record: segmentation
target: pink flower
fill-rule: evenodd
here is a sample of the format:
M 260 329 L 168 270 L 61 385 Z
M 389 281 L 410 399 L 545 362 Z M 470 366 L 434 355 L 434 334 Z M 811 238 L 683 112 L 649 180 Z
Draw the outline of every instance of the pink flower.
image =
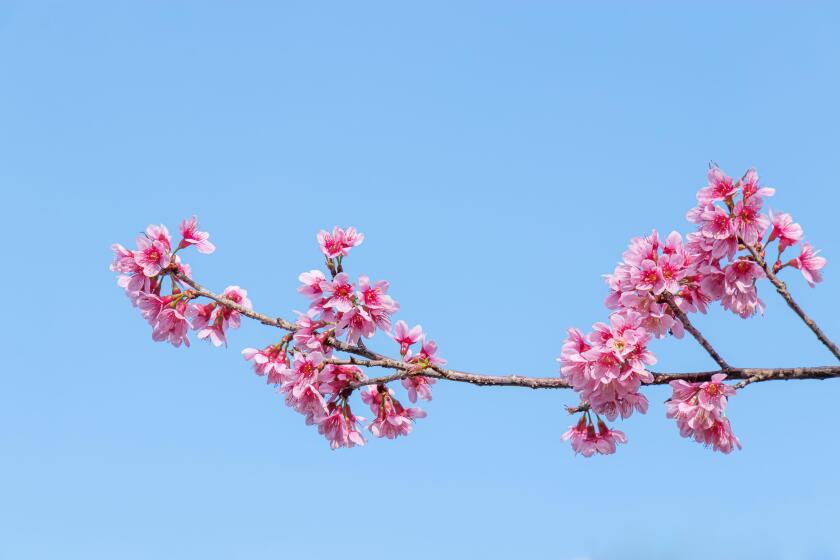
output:
M 702 204 L 706 204 L 718 201 L 724 201 L 731 198 L 735 194 L 737 189 L 733 179 L 725 174 L 716 166 L 712 166 L 708 173 L 708 185 L 697 192 L 697 201 Z
M 303 285 L 298 288 L 298 292 L 313 300 L 318 299 L 322 296 L 323 292 L 320 284 L 326 280 L 324 275 L 320 270 L 314 269 L 308 272 L 301 273 L 298 278 Z
M 773 196 L 775 193 L 775 189 L 767 187 L 759 187 L 759 180 L 757 172 L 754 168 L 750 168 L 745 174 L 739 182 L 741 187 L 744 200 L 754 196 L 763 197 Z
M 753 288 L 756 280 L 765 277 L 763 269 L 756 263 L 745 258 L 736 261 L 728 265 L 724 270 L 724 278 L 726 286 L 733 286 L 742 292 Z
M 345 447 L 350 448 L 356 446 L 364 446 L 365 442 L 364 438 L 358 428 L 358 423 L 365 419 L 353 415 L 348 404 L 344 403 L 333 408 L 331 412 L 318 420 L 318 431 L 327 438 L 330 442 L 331 449 L 335 450 L 340 447 Z
M 199 252 L 205 254 L 212 254 L 215 250 L 215 246 L 209 240 L 209 232 L 198 231 L 198 225 L 197 218 L 194 214 L 189 220 L 185 220 L 181 223 L 180 230 L 183 240 L 179 243 L 179 248 L 183 248 L 194 245 Z
M 187 305 L 185 301 L 180 301 L 173 306 L 168 306 L 159 313 L 153 328 L 152 338 L 156 341 L 169 341 L 173 346 L 178 347 L 183 343 L 187 346 L 189 346 L 188 330 L 190 329 L 190 324 L 186 316 L 186 309 Z
M 223 297 L 247 309 L 252 309 L 252 302 L 247 297 L 247 291 L 238 286 L 234 285 L 226 288 L 222 294 Z M 224 321 L 223 325 L 225 329 L 230 328 L 239 328 L 241 319 L 241 315 L 239 311 L 224 305 L 219 305 L 216 311 L 222 315 Z
M 416 403 L 418 398 L 428 401 L 432 401 L 432 394 L 431 385 L 437 381 L 433 378 L 426 377 L 424 376 L 415 375 L 402 380 L 403 387 L 407 389 L 409 401 L 412 403 Z
M 371 388 L 362 393 L 362 401 L 369 405 L 376 417 L 368 428 L 375 437 L 385 437 L 389 439 L 393 439 L 399 436 L 407 436 L 412 430 L 413 421 L 418 418 L 425 418 L 426 412 L 418 408 L 404 408 L 393 396 L 393 392 L 385 387 Z
M 732 432 L 730 424 L 725 414 L 728 397 L 734 396 L 736 392 L 734 388 L 724 384 L 725 374 L 715 374 L 710 381 L 702 383 L 693 383 L 682 380 L 671 381 L 672 397 L 666 403 L 667 417 L 676 419 L 682 437 L 692 437 L 696 441 L 724 453 L 728 453 L 736 448 L 741 449 L 740 441 Z
M 381 309 L 389 313 L 394 313 L 399 310 L 399 304 L 394 301 L 387 293 L 390 285 L 387 281 L 381 280 L 371 284 L 370 279 L 363 275 L 359 277 L 359 294 L 361 303 L 369 309 Z
M 800 270 L 811 288 L 817 283 L 822 282 L 822 273 L 819 271 L 826 265 L 827 261 L 824 257 L 817 256 L 817 251 L 808 243 L 803 243 L 799 257 L 790 262 L 796 268 Z
M 325 364 L 319 375 L 319 383 L 318 390 L 324 394 L 331 393 L 335 395 L 340 395 L 343 390 L 347 388 L 349 384 L 366 379 L 360 368 L 350 365 Z
M 623 418 L 629 417 L 634 410 L 644 413 L 649 405 L 647 399 L 638 392 L 642 384 L 653 382 L 653 376 L 645 367 L 656 362 L 655 356 L 647 350 L 646 346 L 652 336 L 642 325 L 643 316 L 633 311 L 623 310 L 610 316 L 610 326 L 600 322 L 593 326 L 593 332 L 585 338 L 577 329 L 570 329 L 568 338 L 561 353 L 561 378 L 572 386 L 592 407 L 593 411 L 613 420 L 619 416 Z
M 710 206 L 701 214 L 701 226 L 700 230 L 704 236 L 716 239 L 727 239 L 731 237 L 735 234 L 735 226 L 728 212 L 717 206 Z
M 348 312 L 355 305 L 354 289 L 354 285 L 349 282 L 349 276 L 345 273 L 338 273 L 332 281 L 323 280 L 320 284 L 320 286 L 325 295 L 326 301 L 323 306 L 325 308 L 332 308 L 339 312 L 344 313 Z
M 410 351 L 406 354 L 405 359 L 406 363 L 414 364 L 416 370 L 421 370 L 435 366 L 441 366 L 447 363 L 446 360 L 437 356 L 438 347 L 436 342 L 432 340 L 426 340 L 424 335 L 421 344 L 421 348 L 417 355 L 412 355 Z
M 584 413 L 576 425 L 571 428 L 560 437 L 565 441 L 571 440 L 572 447 L 576 454 L 580 454 L 587 458 L 597 453 L 606 455 L 615 453 L 617 443 L 627 443 L 627 438 L 623 432 L 609 429 L 602 419 L 598 418 L 598 432 L 593 424 L 587 422 L 588 415 Z
M 152 241 L 157 241 L 163 244 L 167 252 L 171 252 L 171 237 L 168 230 L 165 225 L 155 225 L 153 224 L 148 226 L 145 232 L 145 236 Z
M 367 338 L 371 338 L 375 335 L 376 329 L 376 323 L 366 310 L 358 307 L 354 307 L 349 311 L 342 314 L 340 319 L 336 326 L 336 336 L 342 336 L 346 333 L 346 339 L 349 344 L 357 344 L 362 337 Z
M 170 262 L 170 257 L 168 247 L 162 242 L 158 240 L 153 240 L 147 237 L 139 236 L 137 240 L 138 249 L 133 253 L 136 264 L 142 268 L 143 274 L 149 277 L 157 276 L 163 269 L 169 266 Z
M 791 215 L 786 213 L 774 214 L 770 209 L 769 215 L 773 228 L 769 238 L 769 242 L 779 238 L 779 253 L 781 253 L 788 247 L 794 245 L 802 240 L 804 234 L 800 225 L 794 222 Z
M 734 223 L 738 235 L 747 245 L 755 245 L 763 236 L 765 231 L 769 225 L 769 221 L 766 216 L 760 213 L 762 202 L 761 197 L 752 197 L 738 202 L 735 206 L 734 211 Z
M 254 371 L 260 376 L 267 376 L 267 382 L 270 384 L 280 384 L 283 376 L 289 368 L 288 358 L 285 351 L 281 351 L 281 345 L 269 345 L 261 350 L 253 348 L 245 348 L 241 353 L 246 360 L 253 362 Z
M 328 258 L 333 258 L 341 256 L 347 256 L 351 248 L 360 245 L 364 239 L 364 235 L 356 231 L 354 227 L 349 227 L 346 231 L 336 226 L 332 229 L 332 233 L 322 230 L 316 235 L 322 252 Z
M 404 357 L 409 352 L 409 348 L 420 340 L 423 334 L 421 325 L 417 325 L 409 329 L 405 321 L 400 320 L 395 324 L 393 335 L 388 334 L 392 339 L 400 345 L 400 355 Z

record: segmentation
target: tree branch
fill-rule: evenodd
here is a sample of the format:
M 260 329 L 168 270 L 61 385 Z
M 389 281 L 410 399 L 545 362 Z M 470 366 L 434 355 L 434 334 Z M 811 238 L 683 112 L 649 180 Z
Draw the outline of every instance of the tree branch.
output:
M 820 328 L 804 311 L 792 297 L 785 283 L 778 278 L 768 266 L 762 255 L 752 246 L 743 242 L 739 237 L 739 242 L 745 246 L 755 260 L 763 269 L 767 277 L 788 305 L 803 321 L 838 360 L 840 360 L 840 349 L 835 343 L 830 340 Z
M 378 367 L 396 370 L 391 375 L 363 380 L 349 386 L 354 389 L 369 385 L 384 384 L 419 375 L 433 378 L 482 386 L 499 386 L 522 387 L 534 389 L 563 389 L 571 387 L 558 377 L 531 377 L 514 374 L 502 376 L 474 373 L 442 368 L 437 366 L 418 371 L 415 366 L 377 353 L 361 345 L 353 345 L 330 337 L 325 343 L 339 351 L 355 355 L 345 359 L 332 358 L 327 361 L 335 364 L 368 367 Z M 714 374 L 724 373 L 731 379 L 748 380 L 747 383 L 776 380 L 823 379 L 840 377 L 840 365 L 830 366 L 786 368 L 732 368 L 718 356 L 717 360 L 722 370 L 701 372 L 654 373 L 654 381 L 649 385 L 661 385 L 680 379 L 692 382 L 709 381 Z M 296 325 L 280 317 L 273 318 L 238 304 L 205 288 L 180 272 L 172 271 L 172 275 L 191 288 L 195 295 L 211 299 L 261 323 L 291 332 L 297 331 Z M 686 320 L 681 317 L 686 327 L 714 357 L 716 352 L 700 333 Z M 685 315 L 677 308 L 680 314 Z
M 675 303 L 672 296 L 668 295 L 663 300 L 682 323 L 685 329 L 691 334 L 713 359 L 723 370 L 731 370 L 731 367 L 719 354 L 696 327 L 691 323 L 687 316 Z

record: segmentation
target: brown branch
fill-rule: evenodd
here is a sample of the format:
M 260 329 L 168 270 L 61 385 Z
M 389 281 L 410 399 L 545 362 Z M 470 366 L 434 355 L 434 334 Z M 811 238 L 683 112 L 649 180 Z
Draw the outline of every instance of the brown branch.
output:
M 325 343 L 340 351 L 355 355 L 345 359 L 330 359 L 330 363 L 368 367 L 378 367 L 396 370 L 391 375 L 363 380 L 350 386 L 353 390 L 366 385 L 384 384 L 417 375 L 482 386 L 500 386 L 523 387 L 534 389 L 563 389 L 571 387 L 558 377 L 531 377 L 514 374 L 501 376 L 474 373 L 442 368 L 436 366 L 419 371 L 413 365 L 381 355 L 361 345 L 353 345 L 330 337 Z M 721 364 L 722 369 L 717 371 L 672 373 L 654 373 L 654 380 L 650 385 L 662 385 L 678 379 L 694 382 L 709 381 L 714 374 L 726 373 L 729 379 L 749 380 L 750 383 L 769 380 L 824 379 L 840 377 L 840 366 L 830 366 L 787 368 L 734 368 Z M 178 272 L 171 272 L 177 279 L 190 287 L 196 296 L 206 297 L 237 311 L 243 315 L 268 325 L 292 332 L 297 330 L 296 325 L 280 317 L 273 318 L 238 304 L 205 288 L 193 280 Z
M 803 321 L 838 360 L 840 360 L 840 348 L 832 341 L 827 336 L 813 320 L 804 311 L 792 297 L 785 283 L 777 277 L 767 264 L 761 253 L 754 247 L 745 243 L 739 238 L 740 243 L 745 246 L 755 260 L 763 269 L 767 277 L 788 305 Z
M 673 296 L 666 295 L 664 300 L 671 310 L 682 323 L 684 327 L 697 341 L 723 370 L 731 370 L 732 368 L 720 355 L 696 327 L 692 324 L 687 316 L 677 305 L 673 300 Z
M 569 384 L 557 377 L 529 377 L 517 375 L 498 376 L 472 373 L 436 367 L 418 371 L 410 364 L 390 359 L 380 359 L 370 360 L 351 357 L 347 359 L 329 359 L 330 363 L 342 365 L 353 365 L 365 367 L 378 367 L 397 370 L 394 374 L 362 380 L 350 386 L 354 389 L 369 385 L 385 384 L 414 376 L 422 376 L 483 386 L 503 386 L 522 387 L 534 389 L 562 389 L 571 388 Z M 826 379 L 840 377 L 840 365 L 834 366 L 801 367 L 795 368 L 731 368 L 724 370 L 701 372 L 653 373 L 654 380 L 646 385 L 663 385 L 675 380 L 683 380 L 691 382 L 702 382 L 709 381 L 713 375 L 723 373 L 731 380 L 749 380 L 749 383 L 776 380 Z

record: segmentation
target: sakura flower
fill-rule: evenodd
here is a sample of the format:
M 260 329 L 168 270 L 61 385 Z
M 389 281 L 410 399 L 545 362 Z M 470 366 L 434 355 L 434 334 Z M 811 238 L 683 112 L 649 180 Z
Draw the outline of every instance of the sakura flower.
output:
M 169 341 L 174 347 L 179 347 L 182 343 L 189 347 L 188 331 L 191 327 L 185 313 L 187 305 L 185 301 L 179 301 L 178 303 L 167 307 L 158 314 L 153 329 L 152 338 L 156 341 Z
M 792 216 L 786 213 L 774 214 L 770 209 L 769 215 L 773 228 L 768 241 L 773 241 L 778 238 L 779 240 L 779 253 L 783 252 L 786 248 L 794 245 L 802 240 L 804 234 L 800 225 L 794 222 Z
M 571 441 L 572 447 L 576 454 L 580 454 L 586 457 L 590 457 L 597 453 L 606 455 L 615 453 L 617 443 L 627 443 L 627 438 L 623 432 L 609 429 L 602 419 L 598 418 L 598 431 L 596 432 L 595 425 L 587 421 L 588 416 L 584 413 L 576 425 L 571 428 L 561 436 L 562 441 Z
M 326 300 L 323 306 L 325 308 L 332 308 L 339 312 L 344 313 L 348 312 L 354 305 L 354 285 L 349 282 L 349 276 L 345 273 L 338 273 L 332 281 L 325 280 L 320 283 L 320 287 L 324 293 Z
M 148 226 L 145 232 L 145 236 L 150 240 L 160 242 L 165 248 L 166 252 L 171 252 L 171 237 L 167 227 L 164 225 L 155 225 L 153 224 Z
M 767 217 L 760 213 L 762 202 L 760 197 L 752 197 L 738 202 L 735 206 L 734 211 L 734 224 L 738 235 L 747 245 L 755 245 L 763 236 L 769 224 Z
M 298 292 L 311 299 L 317 299 L 321 297 L 323 293 L 323 291 L 320 284 L 326 280 L 324 274 L 319 270 L 315 269 L 308 272 L 301 273 L 298 278 L 303 285 L 298 288 Z
M 178 247 L 183 248 L 194 245 L 199 252 L 205 254 L 212 254 L 215 250 L 215 246 L 209 240 L 209 232 L 198 231 L 198 225 L 197 218 L 194 214 L 189 220 L 184 220 L 180 226 L 180 231 L 183 238 Z
M 716 166 L 712 166 L 708 173 L 708 185 L 697 192 L 697 199 L 701 204 L 705 204 L 718 201 L 724 201 L 731 198 L 736 192 L 736 186 L 733 179 L 727 175 Z
M 433 378 L 417 375 L 413 375 L 413 376 L 405 378 L 401 382 L 403 386 L 407 390 L 410 403 L 416 403 L 418 398 L 428 401 L 432 401 L 432 394 L 431 385 L 437 381 Z
M 394 439 L 399 436 L 407 436 L 412 430 L 413 420 L 426 417 L 426 412 L 418 408 L 404 408 L 393 396 L 393 392 L 384 386 L 376 388 L 370 388 L 362 393 L 362 401 L 370 405 L 371 410 L 377 416 L 368 428 L 375 437 L 385 437 L 389 439 Z
M 321 393 L 331 393 L 335 395 L 340 395 L 345 388 L 350 384 L 367 378 L 359 368 L 351 365 L 346 365 L 326 364 L 321 371 L 318 378 L 319 382 L 318 388 Z
M 168 248 L 162 241 L 154 240 L 140 235 L 137 239 L 138 249 L 133 253 L 136 264 L 142 268 L 143 274 L 149 277 L 157 276 L 163 269 L 169 266 L 170 262 L 170 257 Z
M 322 230 L 316 235 L 322 252 L 328 259 L 346 256 L 351 248 L 360 245 L 364 239 L 364 235 L 356 231 L 354 227 L 349 227 L 346 231 L 336 226 L 331 233 L 324 230 Z
M 281 383 L 283 374 L 289 369 L 288 359 L 285 350 L 281 350 L 281 344 L 268 346 L 260 350 L 253 348 L 247 348 L 241 351 L 244 358 L 248 361 L 252 361 L 255 373 L 260 376 L 267 376 L 267 383 L 276 385 Z
M 822 281 L 822 273 L 819 271 L 826 265 L 827 261 L 824 257 L 817 256 L 818 250 L 816 250 L 808 243 L 803 243 L 799 257 L 790 262 L 796 268 L 800 270 L 811 288 L 816 284 Z
M 775 195 L 775 189 L 767 187 L 761 187 L 760 188 L 758 174 L 755 168 L 750 168 L 738 183 L 741 187 L 744 200 L 754 196 L 759 197 L 767 197 Z
M 389 335 L 392 339 L 400 345 L 400 352 L 401 356 L 405 356 L 408 352 L 410 347 L 419 341 L 423 335 L 421 325 L 417 325 L 409 329 L 407 323 L 401 320 L 394 325 L 394 333 Z
M 414 364 L 415 369 L 420 370 L 435 366 L 441 366 L 447 363 L 446 360 L 437 356 L 438 347 L 436 342 L 432 340 L 426 340 L 424 335 L 422 339 L 420 351 L 416 355 L 412 355 L 410 351 L 406 354 L 405 359 L 406 363 Z
M 667 417 L 676 419 L 682 437 L 690 437 L 716 451 L 728 453 L 736 448 L 741 449 L 740 441 L 732 432 L 730 423 L 725 414 L 728 397 L 735 395 L 735 389 L 723 383 L 726 374 L 715 374 L 710 381 L 702 383 L 693 383 L 682 380 L 671 381 L 672 396 L 666 403 Z
M 358 428 L 358 423 L 365 419 L 353 415 L 348 404 L 335 406 L 332 411 L 318 420 L 318 431 L 327 438 L 330 442 L 331 449 L 335 450 L 340 447 L 345 447 L 350 448 L 356 446 L 364 446 L 365 442 L 364 438 Z
M 342 314 L 335 330 L 337 336 L 342 336 L 346 333 L 346 340 L 351 344 L 357 344 L 362 337 L 371 338 L 375 335 L 376 329 L 376 323 L 367 310 L 353 306 L 348 312 Z

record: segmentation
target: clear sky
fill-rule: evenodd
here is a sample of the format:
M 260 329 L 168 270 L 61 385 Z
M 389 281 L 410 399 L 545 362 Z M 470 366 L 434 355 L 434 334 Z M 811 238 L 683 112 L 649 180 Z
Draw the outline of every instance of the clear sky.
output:
M 289 317 L 307 304 L 295 291 L 298 273 L 320 265 L 315 233 L 319 228 L 353 224 L 368 236 L 347 262 L 350 273 L 389 279 L 404 320 L 423 323 L 453 367 L 484 372 L 552 375 L 566 327 L 586 327 L 607 317 L 601 275 L 611 271 L 630 237 L 656 229 L 689 231 L 684 217 L 712 159 L 733 175 L 757 165 L 764 182 L 779 189 L 770 206 L 792 213 L 829 261 L 824 284 L 811 291 L 795 270 L 788 277 L 794 295 L 836 341 L 839 337 L 840 242 L 835 168 L 840 137 L 840 10 L 814 2 L 786 8 L 770 3 L 653 3 L 443 2 L 393 3 L 40 2 L 0 1 L 0 186 L 2 206 L 4 320 L 0 324 L 0 559 L 539 558 L 561 559 L 840 559 L 840 470 L 836 426 L 837 381 L 754 384 L 730 401 L 730 417 L 745 449 L 724 457 L 681 438 L 664 413 L 665 387 L 650 391 L 651 411 L 619 424 L 631 441 L 613 457 L 577 458 L 559 438 L 571 421 L 562 407 L 577 402 L 573 393 L 437 384 L 428 415 L 409 438 L 335 452 L 250 370 L 238 351 L 274 341 L 278 333 L 251 323 L 231 335 L 228 351 L 197 343 L 188 350 L 157 344 L 108 271 L 111 242 L 129 243 L 150 222 L 171 225 L 196 212 L 219 249 L 213 256 L 189 255 L 197 279 L 216 289 L 240 283 L 260 310 Z M 731 363 L 743 366 L 829 365 L 833 359 L 765 284 L 766 317 L 745 322 L 719 308 L 696 322 Z M 715 364 L 689 339 L 653 343 L 661 371 L 704 370 Z

